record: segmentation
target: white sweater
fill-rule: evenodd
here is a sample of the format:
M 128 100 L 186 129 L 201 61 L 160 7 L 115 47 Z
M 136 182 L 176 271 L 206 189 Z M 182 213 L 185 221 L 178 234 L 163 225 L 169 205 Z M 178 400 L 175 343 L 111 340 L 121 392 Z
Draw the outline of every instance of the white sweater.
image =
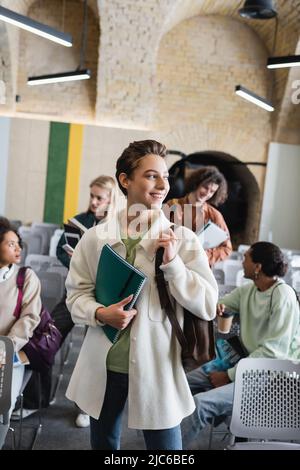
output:
M 16 352 L 22 349 L 32 335 L 35 328 L 38 324 L 40 320 L 41 302 L 40 296 L 41 292 L 40 281 L 32 269 L 27 269 L 26 274 L 23 292 L 22 308 L 20 317 L 17 321 L 13 314 L 17 303 L 18 291 L 16 283 L 17 275 L 19 268 L 14 265 L 12 275 L 7 279 L 0 282 L 0 335 L 7 336 L 13 340 Z
M 170 227 L 170 223 L 160 210 L 157 217 L 151 227 L 152 239 L 143 236 L 136 250 L 135 266 L 146 274 L 148 279 L 136 304 L 137 314 L 132 324 L 130 334 L 128 414 L 128 427 L 138 429 L 162 429 L 174 427 L 180 423 L 182 419 L 192 413 L 195 407 L 181 362 L 181 347 L 172 333 L 170 322 L 161 308 L 155 281 L 155 269 L 154 265 L 156 241 L 153 237 L 158 237 L 161 229 L 165 230 Z M 103 330 L 95 321 L 95 311 L 101 305 L 95 301 L 94 290 L 98 263 L 102 248 L 108 242 L 121 256 L 126 257 L 125 247 L 121 240 L 119 221 L 116 219 L 91 229 L 86 232 L 74 251 L 66 283 L 67 291 L 67 304 L 74 322 L 90 326 L 84 341 L 67 392 L 67 397 L 76 402 L 81 409 L 97 419 L 102 407 L 106 386 L 106 357 L 111 345 Z M 176 302 L 175 308 L 179 322 L 183 324 L 183 306 L 198 316 L 208 320 L 214 318 L 216 310 L 217 294 L 217 285 L 208 263 L 207 257 L 196 235 L 185 227 L 179 227 L 174 231 L 179 239 L 177 256 L 168 264 L 161 266 L 171 293 Z

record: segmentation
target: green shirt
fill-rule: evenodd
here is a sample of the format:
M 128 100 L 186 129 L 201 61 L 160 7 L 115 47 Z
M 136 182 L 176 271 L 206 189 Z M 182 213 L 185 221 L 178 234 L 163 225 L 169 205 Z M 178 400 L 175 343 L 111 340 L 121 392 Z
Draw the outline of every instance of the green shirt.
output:
M 279 281 L 264 292 L 258 290 L 254 283 L 248 283 L 234 290 L 229 294 L 220 299 L 219 302 L 224 304 L 231 310 L 240 315 L 240 328 L 242 341 L 249 353 L 249 357 L 287 359 L 293 360 L 300 359 L 300 348 L 299 305 L 295 293 L 292 288 L 282 281 Z M 235 366 L 227 371 L 229 377 L 233 382 L 235 375 Z
M 122 330 L 116 343 L 112 345 L 108 353 L 106 362 L 108 370 L 121 373 L 128 373 L 129 369 L 129 359 L 130 339 L 131 321 L 126 329 Z M 126 248 L 126 259 L 130 264 L 134 265 L 135 258 L 136 254 L 136 245 L 140 242 L 141 238 L 135 239 L 127 238 L 122 239 L 122 240 Z

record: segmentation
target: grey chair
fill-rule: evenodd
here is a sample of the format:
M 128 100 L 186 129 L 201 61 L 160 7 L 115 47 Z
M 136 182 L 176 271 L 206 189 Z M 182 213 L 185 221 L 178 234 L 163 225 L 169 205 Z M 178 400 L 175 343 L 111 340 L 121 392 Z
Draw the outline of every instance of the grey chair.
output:
M 41 297 L 43 305 L 47 308 L 47 310 L 51 313 L 54 308 L 57 304 L 62 298 L 64 294 L 65 284 L 65 279 L 61 274 L 57 272 L 39 271 L 37 274 L 40 280 L 41 284 Z
M 0 414 L 3 418 L 3 425 L 8 423 L 9 412 L 11 405 L 11 392 L 12 380 L 13 362 L 14 348 L 13 343 L 11 339 L 5 336 L 0 336 L 0 362 L 1 366 L 0 371 Z
M 55 230 L 60 228 L 60 226 L 56 224 L 46 223 L 38 223 L 34 222 L 32 225 L 32 232 L 41 234 L 44 237 L 45 241 L 43 247 L 43 254 L 49 254 L 50 242 L 51 238 L 54 234 Z
M 250 439 L 252 440 L 248 442 L 237 442 L 230 445 L 226 449 L 235 450 L 300 450 L 300 443 L 287 442 L 300 440 L 300 363 L 284 360 L 260 358 L 246 358 L 239 361 L 236 372 L 233 408 L 230 430 L 233 436 Z
M 37 424 L 26 424 L 26 426 L 23 425 L 24 416 L 23 415 L 23 394 L 26 387 L 32 375 L 32 371 L 26 367 L 25 370 L 22 386 L 17 400 L 20 404 L 18 420 L 19 424 L 18 428 L 11 426 L 10 429 L 15 434 L 16 429 L 18 429 L 18 443 L 17 448 L 19 451 L 22 447 L 23 427 L 34 429 L 33 430 L 33 435 L 31 443 L 27 450 L 33 450 L 35 446 L 37 439 L 40 434 L 42 430 L 42 414 L 41 383 L 40 374 L 38 374 L 38 397 L 39 403 L 37 413 Z M 11 419 L 15 421 L 14 414 L 13 414 Z
M 50 268 L 55 266 L 64 267 L 61 263 L 56 257 L 52 257 L 47 255 L 37 254 L 28 254 L 25 260 L 25 265 L 28 266 L 32 267 L 33 270 L 37 272 L 41 270 L 46 271 Z
M 218 286 L 219 296 L 220 298 L 224 296 L 229 293 L 237 287 L 234 285 L 219 284 Z
M 0 336 L 0 416 L 2 416 L 2 424 L 9 424 L 9 412 L 11 405 L 11 394 L 12 380 L 13 364 L 14 348 L 13 343 L 11 339 L 5 336 Z M 12 433 L 12 447 L 15 448 L 15 440 L 14 433 Z
M 223 285 L 224 285 L 225 279 L 225 274 L 223 270 L 221 269 L 213 269 L 213 274 L 218 284 Z

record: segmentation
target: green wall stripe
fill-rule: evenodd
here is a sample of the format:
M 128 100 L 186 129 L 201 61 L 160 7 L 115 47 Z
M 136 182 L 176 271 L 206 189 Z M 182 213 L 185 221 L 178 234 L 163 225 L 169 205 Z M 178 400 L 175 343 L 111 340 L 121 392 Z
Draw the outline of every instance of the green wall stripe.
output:
M 63 220 L 65 191 L 66 176 L 69 136 L 69 131 L 70 125 L 65 123 L 51 122 L 50 129 L 48 156 L 48 161 L 46 185 L 46 190 L 44 212 L 44 222 L 61 224 Z

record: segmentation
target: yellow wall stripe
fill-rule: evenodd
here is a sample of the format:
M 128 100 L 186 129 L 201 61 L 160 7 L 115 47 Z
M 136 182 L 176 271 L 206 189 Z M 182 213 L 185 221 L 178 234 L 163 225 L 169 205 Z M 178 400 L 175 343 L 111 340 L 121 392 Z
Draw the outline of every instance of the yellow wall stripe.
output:
M 65 222 L 71 217 L 77 214 L 78 208 L 80 173 L 82 154 L 83 138 L 84 126 L 79 124 L 71 124 L 70 127 L 68 154 L 67 168 L 65 192 L 64 209 L 64 220 Z

